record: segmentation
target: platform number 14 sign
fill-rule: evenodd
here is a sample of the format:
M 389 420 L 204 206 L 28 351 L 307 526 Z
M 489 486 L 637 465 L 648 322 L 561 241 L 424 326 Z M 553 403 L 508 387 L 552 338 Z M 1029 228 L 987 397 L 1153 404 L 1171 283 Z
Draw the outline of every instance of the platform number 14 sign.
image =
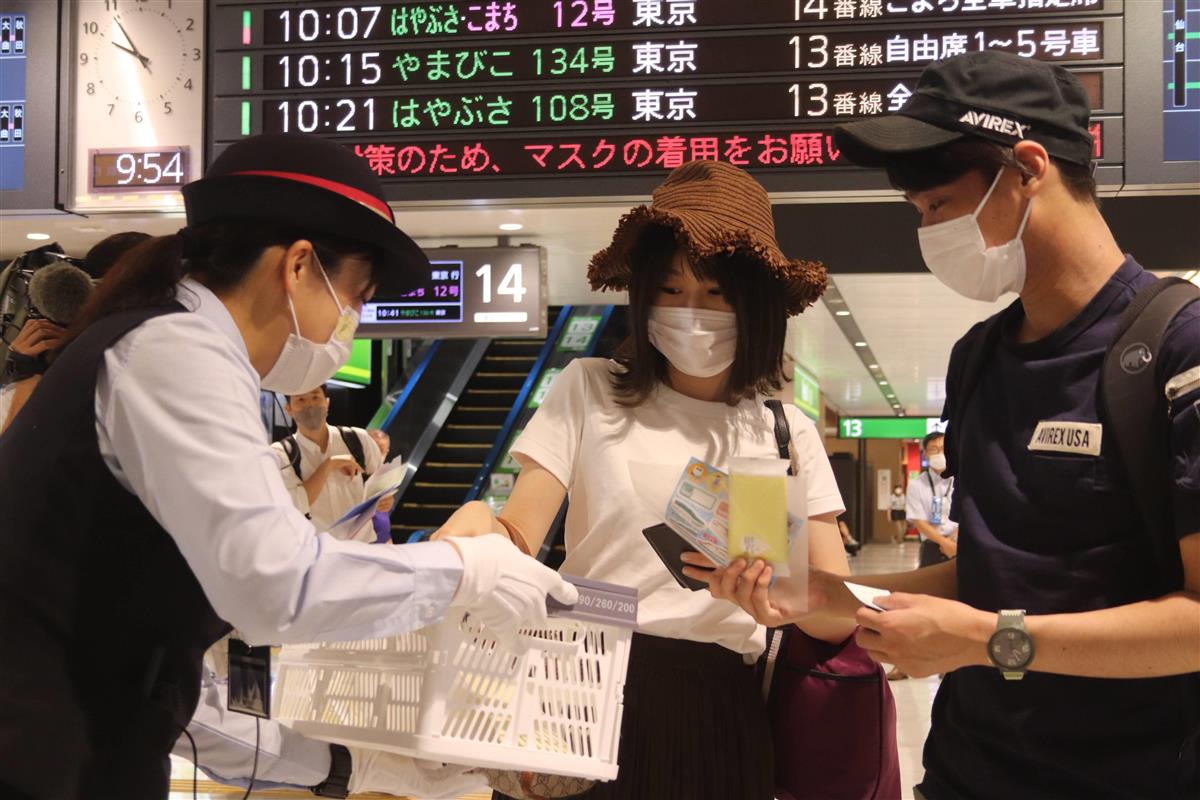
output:
M 515 304 L 520 304 L 528 290 L 523 283 L 523 273 L 522 264 L 516 263 L 511 266 L 500 280 L 499 285 L 495 287 L 495 295 L 500 297 L 510 296 Z M 483 286 L 482 301 L 486 305 L 493 302 L 493 268 L 491 264 L 483 264 L 474 274 L 481 278 Z

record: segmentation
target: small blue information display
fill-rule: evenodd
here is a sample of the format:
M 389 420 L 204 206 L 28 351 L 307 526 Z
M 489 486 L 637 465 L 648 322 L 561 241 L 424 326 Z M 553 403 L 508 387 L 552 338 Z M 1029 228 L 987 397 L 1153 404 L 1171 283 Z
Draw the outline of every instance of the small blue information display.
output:
M 0 14 L 0 190 L 19 190 L 24 188 L 25 178 L 25 131 L 27 44 L 27 17 L 23 14 Z
M 1164 161 L 1200 161 L 1200 0 L 1164 0 L 1163 19 L 1164 47 L 1164 94 L 1163 149 Z

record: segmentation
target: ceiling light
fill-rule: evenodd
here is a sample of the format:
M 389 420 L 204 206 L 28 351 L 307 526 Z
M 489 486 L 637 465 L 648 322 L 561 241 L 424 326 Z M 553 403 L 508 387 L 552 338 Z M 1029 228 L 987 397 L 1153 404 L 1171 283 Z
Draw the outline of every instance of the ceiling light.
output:
M 835 311 L 835 315 L 841 317 L 848 317 L 852 313 L 847 310 L 841 310 L 836 312 Z
M 35 241 L 42 241 L 50 239 L 50 235 L 45 233 L 33 232 L 35 233 L 28 233 L 26 236 L 27 239 Z
M 867 347 L 867 343 L 864 341 L 859 341 L 854 343 L 854 346 L 859 348 L 863 348 Z
M 498 228 L 503 231 L 517 231 L 522 230 L 524 226 L 520 223 L 511 222 L 509 223 L 501 223 Z
M 890 383 L 886 380 L 882 380 L 878 383 L 882 386 L 886 386 Z
M 876 364 L 870 364 L 869 366 L 868 364 L 868 369 L 873 370 L 878 370 L 880 365 Z

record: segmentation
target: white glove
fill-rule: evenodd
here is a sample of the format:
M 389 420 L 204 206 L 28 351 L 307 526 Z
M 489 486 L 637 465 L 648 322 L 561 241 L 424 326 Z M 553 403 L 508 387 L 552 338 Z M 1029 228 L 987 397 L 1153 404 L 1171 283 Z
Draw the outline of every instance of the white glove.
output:
M 578 600 L 578 590 L 555 572 L 534 559 L 521 553 L 505 535 L 488 534 L 484 536 L 471 538 L 451 537 L 447 539 L 458 551 L 464 563 L 464 572 L 450 608 L 465 609 L 500 639 L 510 642 L 515 641 L 518 629 L 524 627 L 539 627 L 547 622 L 546 597 L 550 595 L 563 604 L 572 605 Z
M 470 767 L 415 760 L 411 758 L 377 750 L 349 747 L 352 769 L 348 787 L 349 793 L 380 792 L 393 795 L 426 798 L 455 798 L 467 793 L 487 790 L 486 776 L 470 771 Z

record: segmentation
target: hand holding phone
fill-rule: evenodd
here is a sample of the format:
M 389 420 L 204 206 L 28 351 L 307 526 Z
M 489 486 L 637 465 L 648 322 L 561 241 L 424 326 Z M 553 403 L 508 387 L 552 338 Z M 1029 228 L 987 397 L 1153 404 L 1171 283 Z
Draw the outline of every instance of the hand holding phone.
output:
M 686 576 L 682 571 L 685 564 L 680 560 L 684 552 L 698 552 L 666 524 L 660 524 L 643 530 L 643 534 L 661 560 L 680 586 L 695 591 L 708 589 L 707 583 Z

